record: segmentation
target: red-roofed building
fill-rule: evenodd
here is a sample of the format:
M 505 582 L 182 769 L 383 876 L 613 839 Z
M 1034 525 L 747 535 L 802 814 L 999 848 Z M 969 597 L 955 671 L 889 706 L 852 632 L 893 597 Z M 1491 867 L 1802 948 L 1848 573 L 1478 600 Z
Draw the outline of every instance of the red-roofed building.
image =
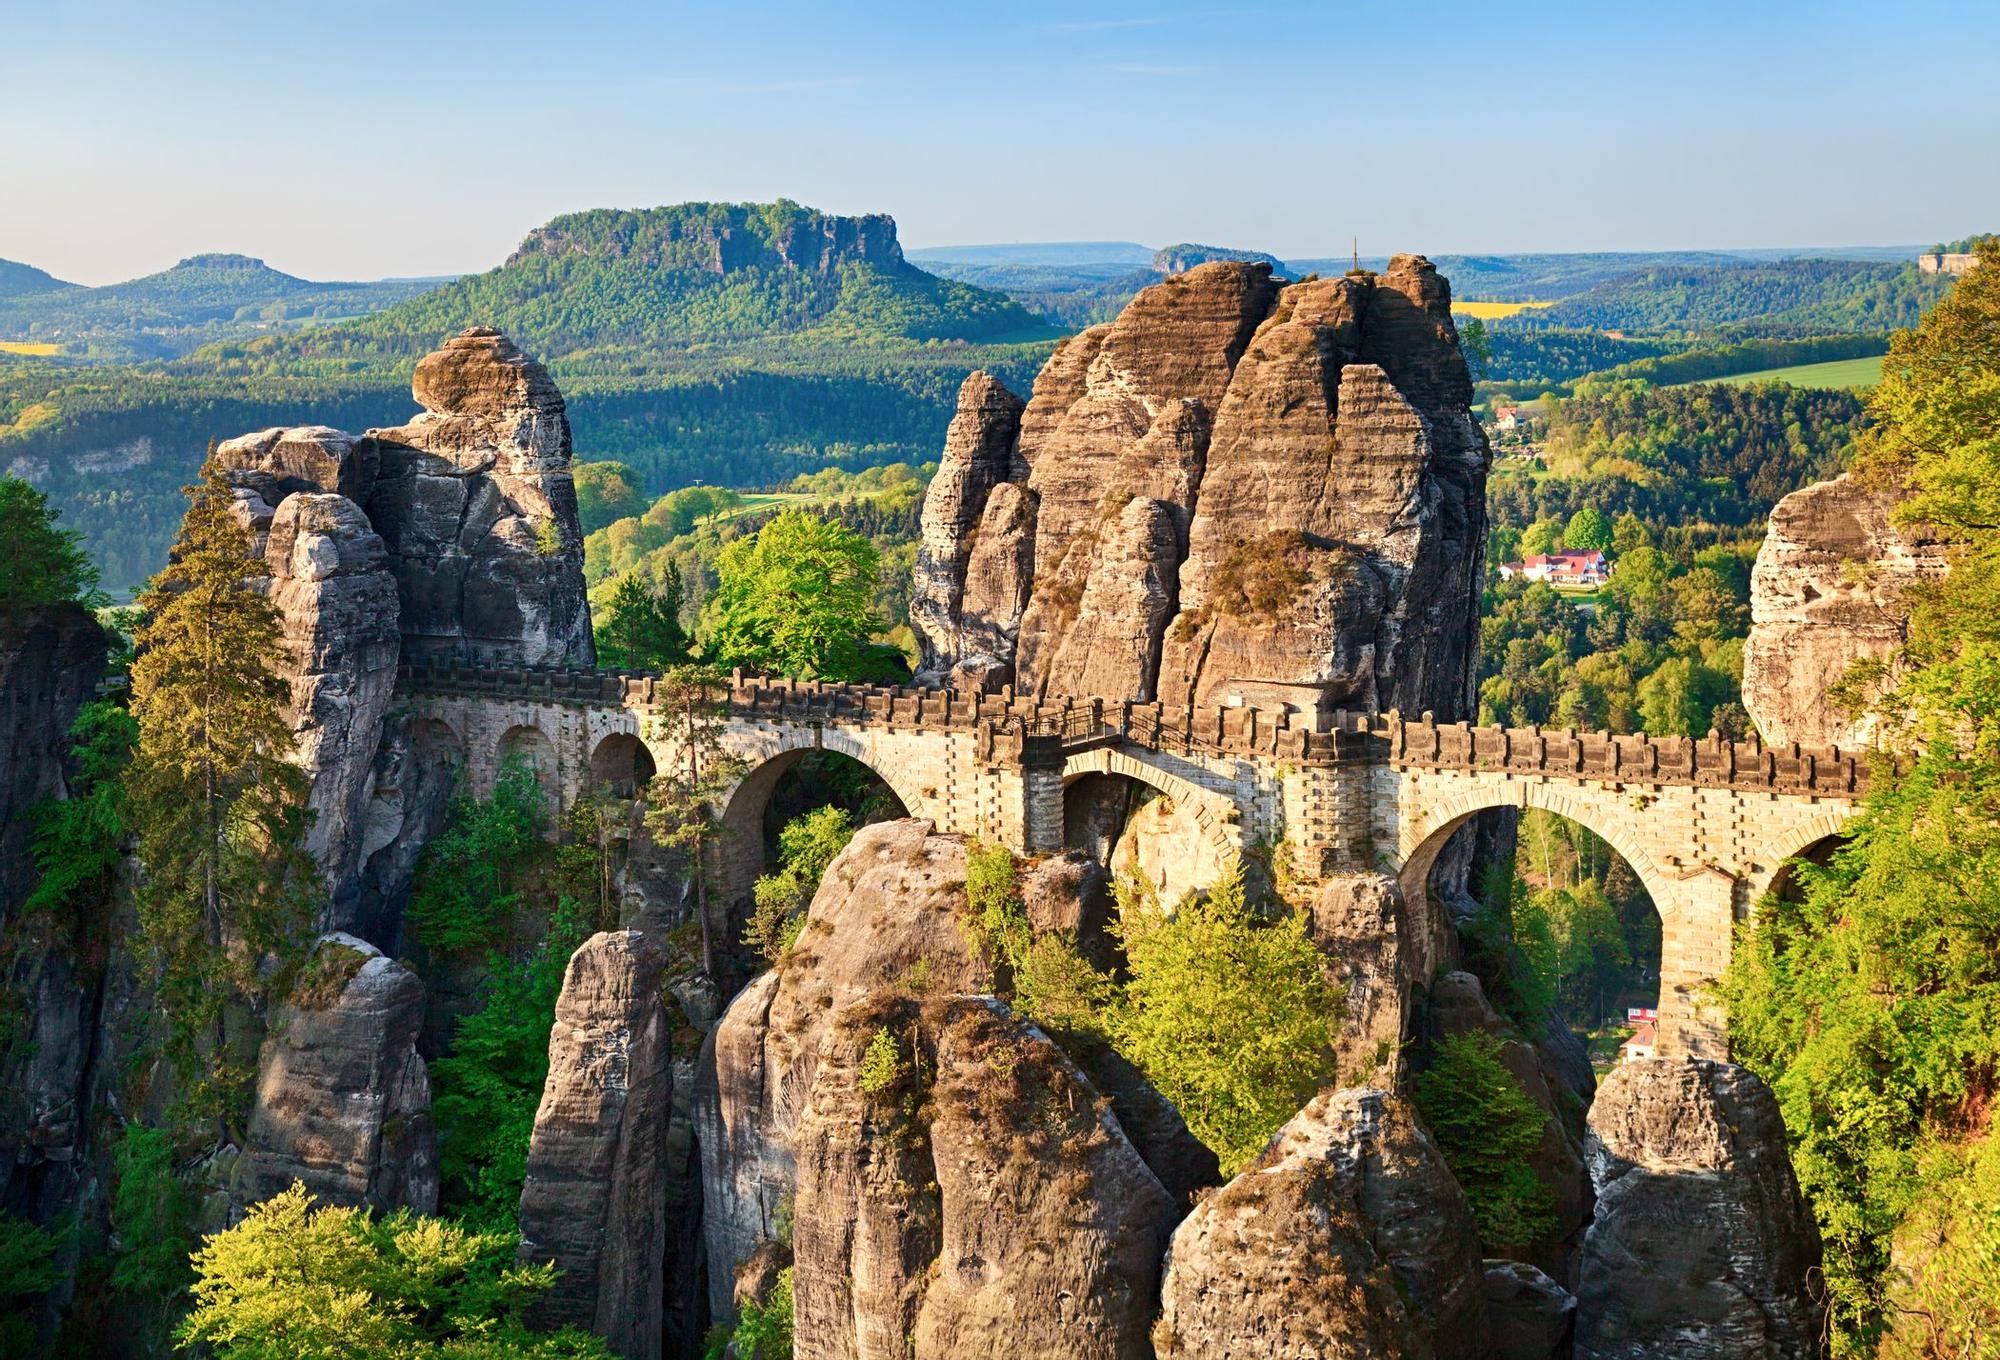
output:
M 1529 556 L 1523 562 L 1503 563 L 1499 570 L 1503 579 L 1511 579 L 1517 575 L 1532 581 L 1546 581 L 1553 585 L 1580 588 L 1592 588 L 1603 585 L 1609 576 L 1609 565 L 1602 551 L 1563 550 L 1555 553 Z

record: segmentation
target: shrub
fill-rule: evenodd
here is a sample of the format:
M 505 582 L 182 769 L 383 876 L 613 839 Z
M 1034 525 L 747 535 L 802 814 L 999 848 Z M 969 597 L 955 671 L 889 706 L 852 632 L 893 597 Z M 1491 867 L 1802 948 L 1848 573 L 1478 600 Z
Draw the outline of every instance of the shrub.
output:
M 791 819 L 779 833 L 779 869 L 756 880 L 753 912 L 744 932 L 744 942 L 775 964 L 790 952 L 804 926 L 806 910 L 827 868 L 852 838 L 855 829 L 851 815 L 839 806 L 823 806 Z
M 890 1029 L 884 1028 L 876 1031 L 865 1048 L 859 1072 L 859 1084 L 865 1094 L 880 1095 L 893 1088 L 900 1076 L 903 1064 L 899 1045 Z
M 1556 1226 L 1553 1193 L 1532 1172 L 1525 1159 L 1540 1143 L 1547 1116 L 1500 1060 L 1500 1041 L 1482 1030 L 1448 1037 L 1439 1044 L 1431 1067 L 1416 1079 L 1417 1106 L 1452 1171 L 1469 1198 L 1485 1252 L 1492 1256 L 1517 1256 Z
M 372 1357 L 419 1360 L 423 1357 L 608 1357 L 603 1341 L 573 1329 L 547 1335 L 534 1335 L 522 1320 L 523 1309 L 556 1280 L 553 1265 L 517 1266 L 512 1234 L 474 1232 L 446 1220 L 418 1217 L 406 1211 L 379 1220 L 366 1210 L 318 1206 L 296 1181 L 291 1188 L 249 1209 L 242 1223 L 209 1238 L 194 1256 L 196 1307 L 177 1332 L 182 1347 L 206 1346 L 222 1360 L 278 1360 L 282 1357 Z
M 1169 920 L 1146 904 L 1143 890 L 1126 890 L 1120 900 L 1137 906 L 1118 926 L 1130 965 L 1130 978 L 1110 1017 L 1114 1043 L 1182 1113 L 1192 1131 L 1217 1153 L 1225 1175 L 1232 1175 L 1260 1153 L 1272 1134 L 1336 1073 L 1331 1045 L 1340 1007 L 1339 992 L 1325 975 L 1325 960 L 1309 936 L 1304 916 L 1290 912 L 1269 923 L 1257 918 L 1246 905 L 1242 867 L 1239 861 L 1202 897 L 1185 901 Z

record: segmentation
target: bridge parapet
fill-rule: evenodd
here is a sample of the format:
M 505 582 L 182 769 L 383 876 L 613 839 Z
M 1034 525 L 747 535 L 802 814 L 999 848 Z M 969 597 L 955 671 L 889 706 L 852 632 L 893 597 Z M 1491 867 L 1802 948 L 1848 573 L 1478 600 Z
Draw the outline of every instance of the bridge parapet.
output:
M 1348 718 L 1384 745 L 1380 758 L 1391 764 L 1443 769 L 1490 770 L 1541 774 L 1586 781 L 1731 788 L 1736 790 L 1858 799 L 1866 794 L 1875 773 L 1894 774 L 1898 758 L 1883 751 L 1845 751 L 1835 747 L 1767 746 L 1759 739 L 1732 742 L 1713 733 L 1704 738 L 1622 735 L 1573 729 L 1519 728 L 1436 722 L 1428 716 L 1412 723 L 1393 713 Z

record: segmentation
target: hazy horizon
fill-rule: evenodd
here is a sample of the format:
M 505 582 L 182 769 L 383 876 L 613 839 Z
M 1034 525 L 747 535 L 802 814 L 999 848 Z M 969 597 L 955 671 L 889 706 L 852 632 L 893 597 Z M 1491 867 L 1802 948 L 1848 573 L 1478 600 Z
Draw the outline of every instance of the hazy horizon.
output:
M 852 14 L 788 3 L 666 14 L 628 3 L 587 3 L 554 13 L 509 0 L 404 11 L 383 2 L 291 13 L 223 0 L 194 0 L 169 15 L 131 0 L 103 0 L 13 15 L 0 75 L 14 97 L 0 151 L 0 255 L 88 285 L 141 277 L 198 252 L 239 252 L 316 281 L 452 275 L 493 268 L 540 222 L 577 209 L 787 197 L 833 213 L 892 213 L 908 247 L 1069 241 L 1204 242 L 1305 258 L 1415 250 L 1427 253 L 1820 249 L 1923 244 L 2000 226 L 2000 186 L 1985 174 L 2000 148 L 1983 96 L 2000 81 L 2000 12 L 1955 4 L 1687 6 L 1670 23 L 1563 3 L 1522 15 L 1452 2 L 1388 13 L 1290 3 L 1197 11 L 1131 4 L 1014 6 L 1004 14 L 882 3 Z

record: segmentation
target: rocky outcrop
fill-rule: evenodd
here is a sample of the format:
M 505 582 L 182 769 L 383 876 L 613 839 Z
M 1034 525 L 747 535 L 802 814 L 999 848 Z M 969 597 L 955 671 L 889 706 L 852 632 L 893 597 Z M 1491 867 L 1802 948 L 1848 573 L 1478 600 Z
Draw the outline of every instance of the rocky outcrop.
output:
M 363 826 L 373 794 L 376 757 L 395 681 L 399 649 L 396 584 L 382 542 L 357 504 L 343 494 L 305 492 L 286 496 L 274 511 L 264 555 L 271 572 L 270 597 L 280 612 L 291 662 L 289 718 L 297 741 L 296 758 L 312 776 L 307 806 L 313 815 L 304 844 L 328 881 L 330 897 L 324 921 L 351 922 L 364 843 Z
M 1850 473 L 1794 491 L 1774 507 L 1751 577 L 1752 628 L 1744 650 L 1743 702 L 1764 741 L 1775 744 L 1860 746 L 1870 742 L 1878 726 L 1872 714 L 1852 714 L 1828 696 L 1858 662 L 1892 662 L 1906 640 L 1910 586 L 1945 574 L 1944 546 L 1920 529 L 1894 525 L 1895 491 Z
M 35 871 L 29 851 L 33 828 L 30 812 L 39 803 L 66 795 L 68 734 L 78 712 L 91 697 L 105 664 L 108 637 L 88 611 L 70 604 L 35 610 L 18 619 L 0 618 L 0 922 L 10 921 L 32 886 Z
M 1421 256 L 1396 256 L 1386 273 L 1278 286 L 1267 263 L 1209 263 L 1142 291 L 1115 322 L 1074 336 L 1051 357 L 1019 419 L 1011 460 L 1001 454 L 1013 409 L 983 376 L 970 383 L 951 444 L 979 450 L 984 476 L 1012 467 L 983 494 L 964 477 L 925 505 L 930 607 L 915 621 L 927 645 L 927 675 L 942 680 L 969 665 L 991 689 L 1011 679 L 1022 692 L 1162 700 L 1173 710 L 1243 701 L 1277 712 L 1313 712 L 1341 705 L 1464 714 L 1471 705 L 1487 455 L 1450 316 L 1448 286 Z M 1016 628 L 1005 626 L 1012 609 L 966 609 L 977 555 L 1006 564 L 1005 584 L 1017 587 L 1029 562 L 1033 582 Z M 1013 530 L 996 543 L 986 517 L 995 503 Z
M 1374 1080 L 1392 1081 L 1398 1065 L 1410 1008 L 1412 981 L 1412 953 L 1402 895 L 1394 879 L 1382 874 L 1362 873 L 1325 877 L 1312 906 L 1312 932 L 1316 943 L 1329 955 L 1332 980 L 1342 989 L 1342 1022 L 1335 1046 L 1338 1079 L 1355 1085 Z
M 322 925 L 361 933 L 383 947 L 397 947 L 402 902 L 419 848 L 436 828 L 452 783 L 447 770 L 466 761 L 454 738 L 388 712 L 400 660 L 445 658 L 510 664 L 591 666 L 594 654 L 582 575 L 581 533 L 570 470 L 571 444 L 563 399 L 544 368 L 495 331 L 475 327 L 417 363 L 411 388 L 423 411 L 404 427 L 357 436 L 324 426 L 277 427 L 227 441 L 216 447 L 216 463 L 236 492 L 236 514 L 267 561 L 289 651 L 292 719 L 315 818 L 307 846 L 328 880 Z
M 775 1233 L 780 1204 L 796 1183 L 791 1137 L 816 1075 L 827 1027 L 839 1013 L 881 987 L 917 982 L 939 994 L 984 992 L 992 985 L 988 964 L 960 927 L 966 851 L 961 839 L 935 835 L 929 821 L 899 820 L 863 827 L 829 867 L 811 904 L 797 946 L 781 965 L 752 982 L 733 1001 L 703 1047 L 692 1114 L 702 1157 L 704 1234 L 708 1253 L 711 1306 L 717 1317 L 729 1316 L 731 1272 Z
M 670 1022 L 662 997 L 663 953 L 639 931 L 597 933 L 578 948 L 568 964 L 550 1038 L 549 1076 L 537 1111 L 521 1201 L 519 1258 L 523 1263 L 553 1262 L 560 1272 L 556 1285 L 537 1307 L 543 1321 L 583 1325 L 604 1338 L 626 1360 L 653 1360 L 661 1354 L 667 1225 L 667 1132 L 672 1096 Z
M 1049 1039 L 990 999 L 960 998 L 940 1005 L 935 1016 L 936 1075 L 930 1136 L 941 1215 L 941 1253 L 916 1322 L 913 1352 L 929 1360 L 979 1360 L 992 1355 L 1145 1358 L 1163 1250 L 1179 1210 L 1086 1080 Z
M 417 364 L 411 390 L 424 411 L 403 427 L 369 432 L 379 456 L 379 475 L 367 504 L 369 518 L 386 543 L 399 585 L 404 654 L 413 659 L 454 659 L 511 665 L 594 666 L 594 649 L 582 573 L 582 538 L 571 471 L 571 438 L 563 399 L 546 370 L 495 330 L 472 327 Z
M 1162 1289 L 1162 1310 L 1154 1340 L 1161 1360 L 1309 1355 L 1328 1357 L 1481 1357 L 1488 1331 L 1483 1270 L 1469 1204 L 1406 1100 L 1383 1091 L 1361 1088 L 1324 1091 L 1279 1132 L 1261 1160 L 1201 1202 L 1174 1233 Z
M 985 521 L 993 488 L 1011 478 L 1023 403 L 995 379 L 976 371 L 963 382 L 937 470 L 927 490 L 922 517 L 922 531 L 913 569 L 911 617 L 926 645 L 927 666 L 961 664 L 969 669 L 1005 666 L 1012 662 L 1012 631 L 1018 624 L 1021 600 L 1011 597 L 1019 592 L 991 579 L 991 562 L 983 564 L 977 588 L 968 565 L 972 555 L 989 537 Z M 1001 518 L 1011 517 L 1003 504 Z
M 1568 1291 L 1535 1266 L 1518 1261 L 1488 1260 L 1484 1262 L 1484 1283 L 1491 1333 L 1490 1360 L 1565 1360 L 1569 1355 L 1575 1324 L 1576 1300 Z
M 428 1069 L 415 1047 L 423 1016 L 424 984 L 408 969 L 352 935 L 330 934 L 320 938 L 295 989 L 275 1011 L 259 1060 L 254 1096 L 245 1137 L 239 1204 L 260 1202 L 298 1180 L 325 1202 L 386 1210 L 407 1207 L 425 1215 L 437 1211 L 438 1182 L 436 1134 L 431 1119 Z
M 1751 1360 L 1820 1355 L 1825 1318 L 1809 1287 L 1820 1258 L 1818 1234 L 1796 1186 L 1777 1103 L 1764 1083 L 1742 1067 L 1711 1061 L 1660 1058 L 1624 1063 L 1607 1076 L 1589 1113 L 1588 1158 L 1599 1201 L 1581 1257 L 1576 1335 L 1577 1360 Z

